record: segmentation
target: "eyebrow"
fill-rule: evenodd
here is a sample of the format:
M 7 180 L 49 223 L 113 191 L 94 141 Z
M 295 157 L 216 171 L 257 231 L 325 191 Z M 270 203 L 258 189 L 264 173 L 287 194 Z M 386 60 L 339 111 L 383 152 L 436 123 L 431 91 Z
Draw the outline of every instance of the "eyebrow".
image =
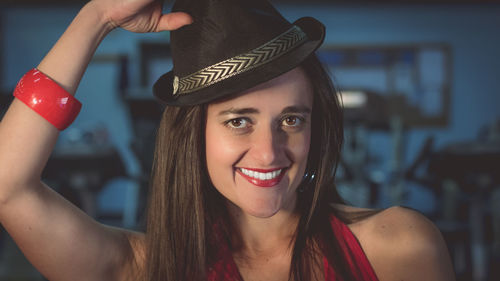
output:
M 295 113 L 297 113 L 310 114 L 312 110 L 308 107 L 306 106 L 290 106 L 283 109 L 282 114 Z
M 230 115 L 231 114 L 237 115 L 252 114 L 256 114 L 260 113 L 258 109 L 254 108 L 229 108 L 231 109 L 224 110 L 220 112 L 219 112 L 218 116 Z M 288 106 L 282 110 L 281 114 L 300 113 L 307 114 L 311 113 L 311 109 L 309 107 L 305 106 Z
M 253 108 L 229 108 L 231 109 L 224 110 L 220 112 L 219 112 L 218 116 L 228 115 L 232 114 L 236 115 L 251 114 L 258 114 L 259 112 L 257 109 Z

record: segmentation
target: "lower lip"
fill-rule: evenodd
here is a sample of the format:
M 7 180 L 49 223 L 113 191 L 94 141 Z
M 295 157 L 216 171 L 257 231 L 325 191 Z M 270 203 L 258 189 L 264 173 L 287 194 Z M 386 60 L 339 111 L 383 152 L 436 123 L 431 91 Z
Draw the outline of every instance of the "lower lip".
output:
M 257 186 L 266 188 L 267 187 L 272 187 L 276 185 L 281 181 L 285 174 L 285 168 L 281 171 L 280 175 L 275 178 L 267 180 L 262 180 L 247 176 L 239 169 L 235 170 L 244 178 L 251 183 Z

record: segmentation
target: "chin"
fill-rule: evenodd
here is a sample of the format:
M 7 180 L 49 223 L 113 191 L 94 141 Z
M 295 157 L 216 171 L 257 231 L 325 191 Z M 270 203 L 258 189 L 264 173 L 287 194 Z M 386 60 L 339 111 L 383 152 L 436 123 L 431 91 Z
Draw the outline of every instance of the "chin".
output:
M 255 210 L 248 210 L 242 209 L 243 212 L 251 216 L 259 218 L 269 218 L 273 216 L 277 213 L 278 213 L 280 209 L 276 209 L 262 210 L 263 209 Z
M 252 204 L 236 204 L 241 211 L 244 214 L 259 218 L 269 218 L 273 216 L 279 212 L 282 208 L 281 204 L 278 202 L 261 202 L 261 204 L 256 204 L 255 202 Z

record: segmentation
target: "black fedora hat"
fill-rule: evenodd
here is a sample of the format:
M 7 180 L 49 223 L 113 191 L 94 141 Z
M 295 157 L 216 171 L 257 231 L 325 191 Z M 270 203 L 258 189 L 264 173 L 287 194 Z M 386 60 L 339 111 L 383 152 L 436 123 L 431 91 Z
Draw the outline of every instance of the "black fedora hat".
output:
M 171 47 L 173 63 L 173 69 L 159 78 L 153 87 L 154 95 L 166 104 L 178 106 L 202 104 L 243 91 L 280 75 L 296 67 L 318 48 L 324 40 L 325 26 L 315 19 L 310 17 L 300 18 L 292 24 L 288 21 L 266 0 L 177 0 L 173 7 L 172 12 L 182 11 L 190 14 L 194 20 L 192 24 L 171 32 Z

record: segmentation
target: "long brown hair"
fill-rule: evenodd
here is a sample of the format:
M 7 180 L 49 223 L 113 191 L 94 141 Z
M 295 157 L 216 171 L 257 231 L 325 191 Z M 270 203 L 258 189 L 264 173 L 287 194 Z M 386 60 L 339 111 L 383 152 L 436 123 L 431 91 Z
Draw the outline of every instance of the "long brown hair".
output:
M 146 258 L 145 279 L 149 281 L 205 280 L 207 265 L 212 263 L 215 255 L 212 233 L 215 222 L 222 222 L 223 228 L 229 233 L 232 228 L 225 208 L 224 199 L 212 185 L 208 175 L 205 158 L 205 135 L 206 105 L 186 107 L 167 107 L 163 114 L 157 136 L 147 221 L 146 242 Z M 355 275 L 350 271 L 337 240 L 330 226 L 330 215 L 335 215 L 341 219 L 347 221 L 332 208 L 332 203 L 344 203 L 336 190 L 334 180 L 343 140 L 343 128 L 342 111 L 335 89 L 329 75 L 314 54 L 301 64 L 313 86 L 314 98 L 312 121 L 311 146 L 306 171 L 310 174 L 314 174 L 314 180 L 301 187 L 305 190 L 298 195 L 297 208 L 300 217 L 293 244 L 292 261 L 289 280 L 311 280 L 315 268 L 321 266 L 319 256 L 325 256 L 343 280 L 355 280 Z

